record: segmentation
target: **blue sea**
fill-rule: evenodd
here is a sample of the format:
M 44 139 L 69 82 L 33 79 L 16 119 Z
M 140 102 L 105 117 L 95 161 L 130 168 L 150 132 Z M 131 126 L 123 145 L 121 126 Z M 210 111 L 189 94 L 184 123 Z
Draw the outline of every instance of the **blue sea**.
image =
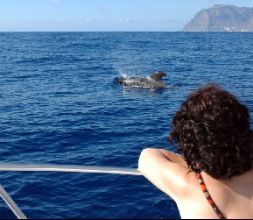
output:
M 171 128 L 172 117 L 188 94 L 207 82 L 216 82 L 237 96 L 248 108 L 252 117 L 253 111 L 253 33 L 226 33 L 140 32 L 126 32 L 42 33 L 0 33 L 0 163 L 43 164 L 56 164 L 94 166 L 109 166 L 129 168 L 137 168 L 139 154 L 143 148 L 149 147 L 162 148 L 175 151 L 175 147 L 166 143 L 166 138 Z M 180 218 L 176 205 L 169 197 L 157 189 L 142 176 L 130 176 L 95 174 L 0 172 L 0 182 L 10 194 L 15 201 L 29 218 L 100 218 L 157 219 Z M 168 88 L 160 90 L 133 88 L 124 88 L 114 82 L 114 78 L 122 75 L 133 76 L 146 76 L 159 69 L 167 73 L 165 80 Z M 0 204 L 0 218 L 15 218 L 1 199 Z

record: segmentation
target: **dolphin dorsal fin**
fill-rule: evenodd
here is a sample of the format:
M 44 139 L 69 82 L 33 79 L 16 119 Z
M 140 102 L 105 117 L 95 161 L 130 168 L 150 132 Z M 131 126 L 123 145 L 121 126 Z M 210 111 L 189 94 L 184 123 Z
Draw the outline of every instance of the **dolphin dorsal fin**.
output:
M 166 76 L 166 75 L 167 74 L 162 71 L 157 71 L 155 72 L 149 76 L 149 78 L 153 78 L 152 79 L 157 81 L 162 80 L 163 77 Z

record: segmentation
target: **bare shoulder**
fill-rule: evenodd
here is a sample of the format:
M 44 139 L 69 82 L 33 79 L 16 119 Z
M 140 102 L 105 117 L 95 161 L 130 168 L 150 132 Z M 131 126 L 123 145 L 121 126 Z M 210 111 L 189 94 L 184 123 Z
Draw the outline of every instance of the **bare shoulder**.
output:
M 159 149 L 147 148 L 142 151 L 139 158 L 139 169 L 142 174 L 158 188 L 167 194 L 171 197 L 176 200 L 181 199 L 187 197 L 190 192 L 191 185 L 195 185 L 196 179 L 195 175 L 188 167 L 183 157 L 170 151 Z

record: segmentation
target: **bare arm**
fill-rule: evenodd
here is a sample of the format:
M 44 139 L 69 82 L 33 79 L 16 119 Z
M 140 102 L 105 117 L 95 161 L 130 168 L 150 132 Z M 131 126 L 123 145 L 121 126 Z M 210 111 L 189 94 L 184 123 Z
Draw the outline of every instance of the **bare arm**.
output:
M 187 183 L 189 176 L 188 177 L 189 172 L 189 168 L 184 160 L 181 156 L 169 151 L 161 149 L 155 149 L 150 148 L 142 150 L 139 160 L 138 168 L 141 173 L 158 188 L 167 194 L 175 200 L 179 199 L 186 196 L 186 191 L 188 183 Z

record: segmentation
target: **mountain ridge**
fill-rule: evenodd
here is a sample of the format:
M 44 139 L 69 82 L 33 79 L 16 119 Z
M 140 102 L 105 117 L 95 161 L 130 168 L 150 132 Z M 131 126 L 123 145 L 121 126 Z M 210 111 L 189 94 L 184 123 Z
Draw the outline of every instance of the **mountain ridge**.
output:
M 253 8 L 247 7 L 239 7 L 232 5 L 214 5 L 212 8 L 204 9 L 196 13 L 194 17 L 191 21 L 186 24 L 182 30 L 186 32 L 253 32 Z

